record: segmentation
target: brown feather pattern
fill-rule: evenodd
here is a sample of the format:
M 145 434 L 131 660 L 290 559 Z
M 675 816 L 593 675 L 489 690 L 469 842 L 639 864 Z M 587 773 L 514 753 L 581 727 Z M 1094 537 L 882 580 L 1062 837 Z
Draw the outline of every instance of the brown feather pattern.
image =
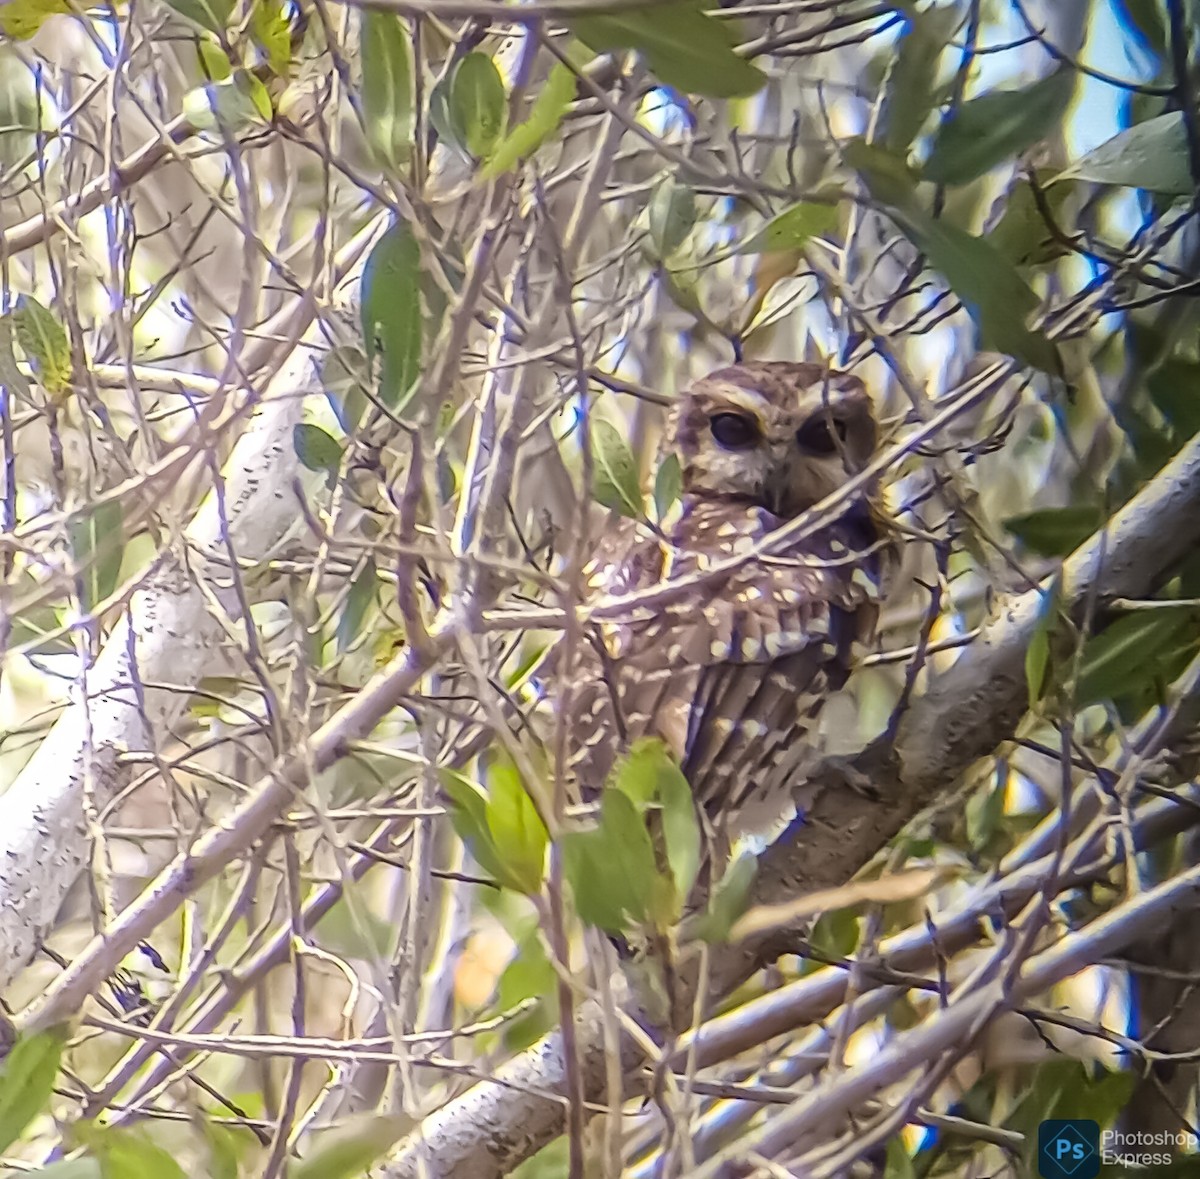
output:
M 749 805 L 761 811 L 764 800 L 774 800 L 780 813 L 803 767 L 822 703 L 846 681 L 855 644 L 870 640 L 892 560 L 892 548 L 881 535 L 878 514 L 866 499 L 852 502 L 843 517 L 779 554 L 754 557 L 652 609 L 590 627 L 572 670 L 572 769 L 585 795 L 601 788 L 620 753 L 641 736 L 658 735 L 671 747 L 708 817 L 718 826 Z M 643 523 L 623 519 L 608 531 L 586 572 L 588 600 L 634 594 L 704 571 L 749 550 L 870 460 L 876 433 L 865 392 L 854 378 L 812 365 L 757 364 L 719 370 L 682 397 L 668 440 L 680 451 L 685 488 L 679 520 L 662 535 Z M 714 443 L 708 423 L 727 409 L 757 416 L 762 454 L 745 453 L 742 466 Z M 797 424 L 831 411 L 846 417 L 846 443 L 832 461 L 796 451 Z M 765 504 L 773 479 L 814 498 L 779 516 Z

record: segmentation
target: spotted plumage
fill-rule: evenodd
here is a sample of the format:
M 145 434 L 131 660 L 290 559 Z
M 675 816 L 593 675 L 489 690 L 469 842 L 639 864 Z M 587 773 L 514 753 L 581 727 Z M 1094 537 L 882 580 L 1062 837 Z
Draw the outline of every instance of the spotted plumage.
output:
M 767 555 L 757 550 L 767 536 L 835 491 L 871 461 L 878 437 L 868 395 L 859 380 L 816 364 L 750 362 L 713 372 L 680 397 L 668 425 L 663 446 L 681 459 L 682 493 L 678 519 L 660 534 L 646 523 L 623 519 L 606 534 L 585 574 L 588 602 L 651 593 L 655 600 L 590 626 L 572 672 L 572 768 L 585 794 L 601 787 L 620 752 L 641 736 L 658 735 L 672 749 L 713 826 L 752 827 L 781 812 L 812 748 L 820 706 L 848 677 L 854 645 L 871 640 L 893 552 L 868 487 L 828 526 Z M 685 582 L 740 557 L 727 569 L 696 585 Z

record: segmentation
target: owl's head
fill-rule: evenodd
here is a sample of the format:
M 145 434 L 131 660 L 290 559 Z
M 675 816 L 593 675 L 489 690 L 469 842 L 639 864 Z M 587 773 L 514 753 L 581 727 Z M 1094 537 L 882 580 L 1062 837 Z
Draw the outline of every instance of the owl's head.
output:
M 751 362 L 720 369 L 700 380 L 681 396 L 672 412 L 664 443 L 680 457 L 683 494 L 701 498 L 755 504 L 784 519 L 796 516 L 830 494 L 869 463 L 877 447 L 877 425 L 865 387 L 859 379 L 816 363 Z

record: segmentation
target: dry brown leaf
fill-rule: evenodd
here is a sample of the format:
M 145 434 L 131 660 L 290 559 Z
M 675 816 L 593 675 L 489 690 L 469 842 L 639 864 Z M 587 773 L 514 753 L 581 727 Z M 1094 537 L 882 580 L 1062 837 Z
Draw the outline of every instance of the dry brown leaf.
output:
M 950 873 L 944 866 L 885 875 L 871 880 L 853 881 L 844 885 L 812 892 L 784 904 L 757 907 L 749 911 L 733 925 L 730 935 L 730 941 L 742 940 L 773 929 L 785 927 L 805 918 L 863 903 L 889 903 L 916 899 L 926 894 L 937 884 L 945 880 Z

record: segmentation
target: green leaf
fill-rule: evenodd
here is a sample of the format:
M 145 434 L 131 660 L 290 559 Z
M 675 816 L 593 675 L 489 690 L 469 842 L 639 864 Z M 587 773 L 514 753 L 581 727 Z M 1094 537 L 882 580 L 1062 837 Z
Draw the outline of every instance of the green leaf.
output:
M 1164 609 L 1137 612 L 1117 620 L 1086 643 L 1075 688 L 1075 701 L 1078 706 L 1131 695 L 1154 683 L 1159 670 L 1160 655 L 1189 638 L 1195 629 L 1196 612 L 1184 609 Z
M 569 23 L 580 40 L 597 52 L 627 49 L 637 50 L 643 57 L 649 70 L 663 83 L 685 92 L 719 98 L 746 97 L 758 91 L 766 82 L 765 74 L 734 50 L 738 38 L 733 20 L 717 19 L 707 13 L 702 0 L 681 0 L 643 10 L 632 8 L 617 12 L 577 17 Z
M 0 1153 L 6 1151 L 21 1135 L 30 1122 L 48 1106 L 55 1079 L 58 1073 L 66 1035 L 64 1029 L 57 1028 L 41 1033 L 19 1036 L 0 1068 Z
M 406 162 L 412 150 L 415 122 L 414 76 L 412 50 L 408 29 L 400 17 L 383 11 L 366 11 L 362 15 L 362 114 L 364 129 L 369 143 L 381 162 L 394 168 Z
M 621 933 L 630 923 L 643 921 L 646 917 L 657 877 L 651 840 L 641 815 L 626 793 L 616 789 L 605 789 L 601 795 L 601 816 L 599 829 L 568 833 L 561 839 L 564 872 L 571 886 L 578 914 L 583 921 L 612 933 Z
M 496 992 L 497 1005 L 500 1011 L 508 1011 L 531 999 L 540 1000 L 532 1008 L 505 1022 L 503 1033 L 504 1046 L 509 1052 L 522 1051 L 553 1027 L 556 1005 L 550 1001 L 556 987 L 557 977 L 535 925 L 518 943 L 514 954 L 497 983 Z
M 664 747 L 656 737 L 640 738 L 625 756 L 620 757 L 614 766 L 606 787 L 619 790 L 627 796 L 641 814 L 657 799 L 660 763 L 658 751 Z
M 492 57 L 478 52 L 471 52 L 464 56 L 456 66 L 452 78 L 449 102 L 449 112 L 456 139 L 476 158 L 486 158 L 500 141 L 504 131 L 507 115 L 507 98 L 503 81 Z
M 363 568 L 352 584 L 337 625 L 336 640 L 337 651 L 342 654 L 351 646 L 361 631 L 368 610 L 375 602 L 380 579 L 373 558 L 368 556 Z
M 659 466 L 655 479 L 653 494 L 656 517 L 660 522 L 682 494 L 682 473 L 678 454 L 670 453 Z
M 28 40 L 36 34 L 51 15 L 71 13 L 73 7 L 65 0 L 7 0 L 0 7 L 0 32 L 14 40 Z
M 233 71 L 230 76 L 191 90 L 184 97 L 181 108 L 196 130 L 206 131 L 217 130 L 224 134 L 232 134 L 260 122 L 269 123 L 273 117 L 273 110 L 269 94 L 261 80 L 247 70 L 239 68 Z
M 22 295 L 17 298 L 14 310 L 11 314 L 16 340 L 24 352 L 41 384 L 51 397 L 55 397 L 69 388 L 73 370 L 69 340 L 66 331 L 51 311 L 30 295 Z
M 292 53 L 291 36 L 292 30 L 280 0 L 253 0 L 250 29 L 253 41 L 265 54 L 268 66 L 274 74 L 281 77 L 286 75 L 291 62 Z
M 726 942 L 733 925 L 745 914 L 757 869 L 757 858 L 746 850 L 728 868 L 713 893 L 707 910 L 698 924 L 696 936 L 711 944 Z
M 233 66 L 228 56 L 218 43 L 204 38 L 197 38 L 196 45 L 202 71 L 205 77 L 210 81 L 222 81 L 232 76 Z
M 1166 359 L 1150 372 L 1146 378 L 1147 391 L 1151 400 L 1171 426 L 1179 439 L 1189 438 L 1200 431 L 1200 363 L 1183 357 L 1173 356 Z
M 662 826 L 668 861 L 680 902 L 686 902 L 698 874 L 701 857 L 701 833 L 691 788 L 679 767 L 662 746 L 662 763 L 659 774 L 659 794 L 662 810 Z
M 1175 111 L 1152 118 L 1127 129 L 1102 144 L 1060 173 L 1057 180 L 1076 179 L 1178 196 L 1190 195 L 1195 187 L 1190 171 L 1185 127 L 1181 112 Z
M 832 233 L 838 226 L 840 215 L 837 205 L 803 201 L 788 208 L 773 218 L 736 250 L 740 254 L 754 254 L 773 251 L 802 248 L 813 235 Z
M 629 445 L 619 430 L 605 418 L 593 417 L 591 421 L 591 441 L 593 465 L 592 495 L 600 504 L 630 518 L 642 518 L 642 497 L 636 460 Z
M 15 399 L 31 404 L 32 392 L 30 383 L 18 365 L 14 350 L 14 324 L 10 315 L 0 316 L 0 384 L 6 385 Z
M 488 799 L 480 787 L 465 776 L 448 769 L 440 771 L 441 785 L 449 800 L 448 812 L 453 827 L 482 869 L 502 887 L 517 887 L 510 879 L 505 862 L 493 839 L 488 822 Z
M 184 1179 L 184 1171 L 173 1155 L 145 1134 L 134 1131 L 102 1128 L 92 1137 L 91 1145 L 99 1156 L 104 1179 L 142 1179 L 151 1175 L 158 1179 Z
M 1010 190 L 1002 216 L 985 238 L 1004 258 L 1016 266 L 1042 266 L 1061 258 L 1069 252 L 1066 246 L 1054 238 L 1035 197 L 1032 185 L 1026 180 L 1021 180 Z M 1056 185 L 1044 190 L 1042 195 L 1050 214 L 1057 225 L 1062 226 L 1062 209 L 1071 191 L 1071 185 Z
M 497 1002 L 500 1010 L 510 1009 L 531 998 L 546 997 L 552 993 L 556 984 L 556 975 L 535 925 L 518 942 L 513 956 L 497 982 Z
M 883 1179 L 917 1179 L 917 1171 L 901 1136 L 897 1135 L 889 1140 L 886 1149 L 886 1160 Z
M 670 175 L 654 186 L 649 203 L 648 214 L 650 234 L 659 259 L 666 260 L 674 254 L 688 237 L 696 221 L 697 212 L 694 191 L 689 187 L 679 183 Z
M 343 345 L 330 350 L 322 361 L 320 375 L 322 386 L 345 434 L 353 433 L 370 401 L 367 389 L 369 381 L 369 363 L 363 351 L 356 347 Z
M 957 185 L 966 183 L 1045 138 L 1061 126 L 1063 114 L 1074 92 L 1076 73 L 1072 67 L 1062 66 L 1046 77 L 1023 89 L 991 92 L 966 102 L 939 128 L 923 171 L 924 178 L 938 184 Z
M 664 743 L 658 738 L 650 737 L 637 740 L 626 755 L 619 760 L 611 777 L 609 787 L 625 794 L 640 813 L 657 804 L 661 812 L 662 829 L 668 864 L 671 869 L 678 901 L 685 900 L 695 881 L 700 859 L 700 832 L 691 787 Z
M 826 957 L 837 960 L 850 956 L 857 949 L 861 936 L 861 930 L 857 912 L 854 906 L 823 913 L 814 924 L 809 939 L 813 948 Z
M 905 208 L 891 207 L 887 212 L 926 258 L 930 266 L 943 276 L 979 329 L 982 346 L 1006 354 L 1052 375 L 1062 375 L 1057 349 L 1045 336 L 1028 328 L 1027 320 L 1038 307 L 1038 297 L 1012 266 L 987 242 L 912 205 Z
M 1049 661 L 1051 636 L 1057 625 L 1061 600 L 1062 580 L 1060 572 L 1054 576 L 1046 590 L 1042 592 L 1038 619 L 1025 654 L 1025 672 L 1027 684 L 1029 709 L 1034 709 L 1041 696 Z
M 888 149 L 903 158 L 933 108 L 940 58 L 959 22 L 960 16 L 956 6 L 950 6 L 930 7 L 911 16 L 906 23 L 908 29 L 898 45 L 896 63 L 891 75 L 888 97 L 883 116 L 883 140 Z
M 971 848 L 978 853 L 984 851 L 998 830 L 1004 817 L 1007 791 L 1007 781 L 994 782 L 987 788 L 975 791 L 968 799 L 965 810 L 967 835 Z
M 208 1151 L 205 1179 L 239 1179 L 239 1162 L 247 1153 L 246 1148 L 252 1140 L 251 1134 L 245 1130 L 235 1131 L 220 1125 L 208 1118 L 203 1118 L 201 1126 Z
M 375 245 L 364 267 L 361 290 L 361 316 L 364 345 L 369 360 L 382 353 L 378 398 L 387 406 L 398 413 L 410 400 L 421 372 L 423 344 L 423 318 L 421 306 L 422 271 L 419 245 L 406 223 L 397 220 Z
M 316 1132 L 315 1145 L 303 1159 L 289 1162 L 288 1173 L 290 1179 L 358 1179 L 368 1171 L 401 1136 L 409 1126 L 407 1120 L 399 1115 L 356 1115 L 334 1129 Z
M 328 472 L 331 485 L 341 465 L 343 446 L 325 430 L 313 423 L 297 423 L 293 428 L 293 446 L 298 459 L 308 470 Z
M 124 550 L 123 525 L 123 510 L 119 500 L 113 499 L 83 510 L 70 521 L 69 532 L 71 551 L 74 566 L 79 572 L 82 589 L 82 607 L 85 612 L 91 612 L 113 592 L 117 584 Z
M 907 208 L 912 202 L 917 182 L 915 174 L 904 159 L 878 144 L 868 142 L 857 136 L 842 145 L 842 159 L 858 173 L 873 198 L 881 204 Z
M 1052 557 L 1065 556 L 1074 550 L 1104 524 L 1104 513 L 1098 505 L 1077 505 L 1066 507 L 1040 510 L 1006 519 L 1003 525 L 1028 549 L 1039 556 Z
M 503 859 L 511 887 L 527 895 L 540 893 L 545 866 L 545 855 L 548 842 L 547 830 L 521 780 L 521 776 L 515 765 L 505 755 L 492 760 L 488 770 L 488 799 L 486 817 L 489 832 L 499 855 Z
M 558 61 L 551 69 L 547 80 L 532 106 L 528 118 L 514 126 L 496 146 L 480 173 L 485 179 L 500 175 L 512 169 L 517 163 L 537 150 L 557 129 L 576 94 L 576 78 L 570 69 Z
M 178 14 L 199 27 L 220 37 L 226 30 L 233 12 L 234 0 L 167 0 L 168 6 Z
M 1087 1119 L 1096 1121 L 1101 1128 L 1111 1126 L 1116 1116 L 1126 1108 L 1131 1091 L 1137 1081 L 1136 1073 L 1129 1069 L 1112 1072 L 1092 1062 L 1085 1063 L 1069 1057 L 1049 1056 L 1034 1068 L 1020 1095 L 1016 1107 L 1004 1118 L 1003 1127 L 1025 1134 L 1024 1161 L 1019 1173 L 1032 1175 L 1037 1173 L 1038 1132 L 1040 1124 L 1048 1119 Z M 1150 1175 L 1150 1171 L 1125 1171 L 1117 1166 L 1105 1170 L 1112 1177 L 1125 1174 Z M 990 1091 L 987 1098 L 990 1108 L 995 1097 Z
M 321 947 L 344 957 L 386 962 L 394 950 L 398 932 L 396 926 L 371 910 L 366 904 L 344 895 L 321 917 L 318 929 Z

